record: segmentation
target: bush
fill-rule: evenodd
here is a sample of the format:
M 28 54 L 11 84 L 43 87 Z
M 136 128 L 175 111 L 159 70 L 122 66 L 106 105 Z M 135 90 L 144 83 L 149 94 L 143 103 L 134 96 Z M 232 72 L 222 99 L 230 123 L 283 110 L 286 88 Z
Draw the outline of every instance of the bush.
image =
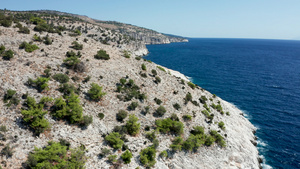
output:
M 105 137 L 105 141 L 107 141 L 109 145 L 116 149 L 121 149 L 124 142 L 123 141 L 122 139 L 121 141 L 121 135 L 117 132 L 113 132 L 111 133 Z
M 4 132 L 4 133 L 8 131 L 5 125 L 1 125 L 0 128 L 0 132 Z
M 186 105 L 189 101 L 192 101 L 192 97 L 191 93 L 188 92 L 186 95 L 186 96 L 184 99 Z
M 87 76 L 87 78 L 86 76 L 82 82 L 84 83 L 87 83 L 89 80 L 90 82 L 91 76 Z
M 28 110 L 21 110 L 21 114 L 23 115 L 23 120 L 28 123 L 31 128 L 34 129 L 36 134 L 38 134 L 42 133 L 47 129 L 50 127 L 50 123 L 44 117 L 45 113 L 46 114 L 48 113 L 39 108 L 34 108 L 32 107 Z
M 30 20 L 30 22 L 34 24 L 34 25 L 43 24 L 41 23 L 46 23 L 46 21 L 39 17 L 31 17 Z
M 222 129 L 223 131 L 225 129 L 225 125 L 223 121 L 222 121 L 218 123 L 218 127 Z
M 75 49 L 76 50 L 82 50 L 83 49 L 83 45 L 78 43 L 77 41 L 73 41 L 72 44 L 71 48 Z
M 162 116 L 166 113 L 166 109 L 162 106 L 160 106 L 156 109 L 156 113 L 155 111 L 156 115 L 161 116 Z
M 184 126 L 182 122 L 173 120 L 170 118 L 166 118 L 168 119 L 159 119 L 155 121 L 156 126 L 156 130 L 162 133 L 165 133 L 172 132 L 177 135 L 179 135 L 183 133 L 183 128 Z
M 146 149 L 141 150 L 140 155 L 140 161 L 143 165 L 147 167 L 151 167 L 155 165 L 156 161 L 155 159 L 156 157 L 156 149 L 153 147 L 147 147 L 149 148 L 144 148 Z
M 183 141 L 182 137 L 179 136 L 177 137 L 173 140 L 171 146 L 170 144 L 170 148 L 174 151 L 181 151 L 182 147 Z
M 35 88 L 40 92 L 42 92 L 44 90 L 48 90 L 48 83 L 47 83 L 49 80 L 49 78 L 39 77 L 35 80 L 33 80 L 30 78 L 28 79 L 27 84 L 28 85 Z
M 69 120 L 72 123 L 81 123 L 83 119 L 82 114 L 83 109 L 81 105 L 80 104 L 79 96 L 75 94 L 72 92 L 69 97 L 68 95 L 66 98 L 67 98 L 66 101 L 61 98 L 57 98 L 55 101 L 52 113 L 53 115 L 54 116 L 60 119 L 65 119 Z
M 0 153 L 2 155 L 0 156 L 12 157 L 12 156 L 14 152 L 12 146 L 11 148 L 9 144 L 7 145 L 2 149 Z
M 191 129 L 191 134 L 196 135 L 204 135 L 204 128 L 200 126 L 194 126 L 192 131 Z
M 127 131 L 129 135 L 134 136 L 138 134 L 140 129 L 140 123 L 137 123 L 137 122 L 139 119 L 134 115 L 130 115 L 128 120 L 126 124 Z
M 159 147 L 159 143 L 158 139 L 155 139 L 151 142 L 153 143 L 152 147 L 156 149 L 157 149 L 158 145 Z
M 138 56 L 134 58 L 137 60 L 141 60 L 141 58 L 142 57 Z
M 146 67 L 145 64 L 142 64 L 141 66 L 142 70 L 146 71 Z
M 158 75 L 157 74 L 157 71 L 154 69 L 152 69 L 151 72 L 153 75 L 154 76 Z
M 146 138 L 150 140 L 151 141 L 155 140 L 156 138 L 155 131 L 151 132 L 147 132 L 146 134 Z
M 42 42 L 44 40 L 39 36 L 36 35 L 38 34 L 34 34 L 33 38 L 33 42 L 34 41 Z
M 104 118 L 104 114 L 102 113 L 98 113 L 98 117 L 102 120 Z
M 25 49 L 25 51 L 30 53 L 34 51 L 35 50 L 39 49 L 39 47 L 37 45 L 28 43 L 24 41 L 23 43 L 22 41 L 22 45 L 21 43 L 19 47 L 21 49 Z
M 14 52 L 12 50 L 8 50 L 6 51 L 5 51 L 2 57 L 4 60 L 9 60 L 13 58 L 14 56 Z
M 112 155 L 108 156 L 108 161 L 112 163 L 113 163 L 117 162 L 116 158 L 117 160 L 117 155 Z
M 161 78 L 159 76 L 155 76 L 155 81 L 153 81 L 157 84 L 161 82 Z
M 126 150 L 121 156 L 121 157 L 125 164 L 129 164 L 131 162 L 132 154 L 130 151 Z
M 145 73 L 140 73 L 141 77 L 146 78 L 147 78 L 147 74 Z
M 105 157 L 110 154 L 111 154 L 111 151 L 109 149 L 105 148 L 104 147 L 99 155 L 102 157 Z
M 106 51 L 101 49 L 101 50 L 98 51 L 96 55 L 94 55 L 95 60 L 96 59 L 109 60 L 110 58 L 108 54 L 107 55 Z
M 44 37 L 44 44 L 49 45 L 51 45 L 53 41 L 52 42 L 52 38 L 51 40 L 48 35 Z
M 124 110 L 120 110 L 117 114 L 116 116 L 117 120 L 123 122 L 123 120 L 127 117 L 128 113 Z
M 156 67 L 162 71 L 166 72 L 166 71 L 163 67 L 159 66 Z
M 206 104 L 207 98 L 205 96 L 201 96 L 199 99 L 202 104 Z
M 117 92 L 124 94 L 122 95 L 118 95 L 116 96 L 120 99 L 118 100 L 126 101 L 124 102 L 132 100 L 132 98 L 135 98 L 140 100 L 141 101 L 145 100 L 147 98 L 145 94 L 140 92 L 140 88 L 136 85 L 132 79 L 128 79 L 130 80 L 126 83 L 126 79 L 124 83 L 123 77 L 120 81 L 121 84 L 117 84 Z
M 123 56 L 126 58 L 130 58 L 130 53 L 128 51 L 124 50 L 123 52 Z
M 157 98 L 154 98 L 154 101 L 157 102 L 155 103 L 159 105 L 163 102 L 159 99 Z
M 195 89 L 196 85 L 191 82 L 186 83 L 189 84 L 187 85 L 193 89 Z
M 16 91 L 14 90 L 9 89 L 4 96 L 4 103 L 7 103 L 6 106 L 10 107 L 12 104 L 17 105 L 19 104 L 19 100 L 16 95 Z
M 210 134 L 213 138 L 214 137 L 216 143 L 218 143 L 221 147 L 225 147 L 226 145 L 226 144 L 223 137 L 218 133 L 216 132 L 218 131 L 212 130 L 211 129 Z
M 89 97 L 93 100 L 96 101 L 98 101 L 102 99 L 105 94 L 106 96 L 106 93 L 104 92 L 102 92 L 102 87 L 101 87 L 97 84 L 96 83 L 92 83 L 91 86 L 90 90 L 88 92 Z
M 136 109 L 138 105 L 138 102 L 130 102 L 132 103 L 128 106 L 128 110 L 132 111 Z
M 172 105 L 174 106 L 173 107 L 177 110 L 178 110 L 182 107 L 177 103 L 176 103 Z
M 68 96 L 73 92 L 77 94 L 79 94 L 79 90 L 75 88 L 75 86 L 71 84 L 65 83 L 62 84 L 61 83 L 58 90 L 62 93 L 63 93 L 64 97 L 67 96 Z
M 68 147 L 59 143 L 55 142 L 48 142 L 48 146 L 44 147 L 43 149 L 34 147 L 36 148 L 30 153 L 26 162 L 29 168 L 84 168 L 85 163 L 86 159 L 84 151 L 80 148 L 72 149 L 68 151 L 67 152 Z
M 54 80 L 55 80 L 61 83 L 67 83 L 69 81 L 69 77 L 65 74 L 61 73 L 57 73 L 59 74 L 54 74 L 56 75 L 52 76 Z
M 150 108 L 151 107 L 148 106 L 144 107 L 144 111 L 143 109 L 141 113 L 145 115 L 149 113 L 150 112 Z
M 214 137 L 209 135 L 209 136 L 206 137 L 204 145 L 205 144 L 206 146 L 210 146 L 215 142 L 215 138 Z
M 23 26 L 25 27 L 22 26 L 18 28 L 20 29 L 18 31 L 19 33 L 30 34 L 30 31 L 27 27 Z
M 64 64 L 69 68 L 75 69 L 76 67 L 80 62 L 80 59 L 79 61 L 78 56 L 74 55 L 71 56 L 70 54 L 70 56 L 63 60 Z
M 158 155 L 162 158 L 164 158 L 168 157 L 168 154 L 166 150 L 164 150 Z
M 45 76 L 47 78 L 49 78 L 51 75 L 50 71 L 52 70 L 48 68 L 44 70 Z
M 93 120 L 93 117 L 91 116 L 85 115 L 87 116 L 83 116 L 83 118 L 81 122 L 81 125 L 85 127 L 90 126 L 88 125 L 92 124 Z
M 1 45 L 0 48 L 0 54 L 4 53 L 5 49 L 6 49 L 4 45 Z
M 191 134 L 186 141 L 183 142 L 183 149 L 185 149 L 187 151 L 197 150 L 200 146 L 204 144 L 205 140 L 205 136 L 203 135 L 195 135 Z
M 183 115 L 183 119 L 187 121 L 188 121 L 192 120 L 192 116 L 190 115 Z

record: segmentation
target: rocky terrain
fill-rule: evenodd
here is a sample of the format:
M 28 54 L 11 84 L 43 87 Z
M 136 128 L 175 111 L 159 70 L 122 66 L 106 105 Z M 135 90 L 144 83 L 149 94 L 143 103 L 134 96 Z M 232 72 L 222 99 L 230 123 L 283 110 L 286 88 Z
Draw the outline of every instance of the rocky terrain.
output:
M 133 40 L 123 33 L 102 27 L 97 24 L 85 22 L 71 18 L 64 18 L 36 15 L 46 21 L 56 29 L 60 26 L 66 28 L 56 32 L 38 31 L 32 19 L 27 19 L 14 20 L 10 26 L 0 26 L 0 45 L 5 46 L 5 51 L 13 50 L 13 57 L 8 57 L 6 52 L 2 52 L 0 60 L 0 148 L 1 152 L 0 161 L 1 168 L 25 168 L 34 163 L 28 155 L 34 152 L 35 147 L 41 149 L 48 145 L 49 141 L 59 142 L 61 140 L 70 143 L 70 148 L 85 147 L 80 149 L 84 154 L 78 161 L 84 161 L 84 168 L 144 168 L 148 167 L 159 168 L 260 168 L 254 133 L 256 129 L 243 115 L 241 111 L 231 104 L 188 81 L 185 76 L 175 71 L 169 70 L 139 57 L 147 53 L 144 42 Z M 76 89 L 72 89 L 78 96 L 83 116 L 93 118 L 85 122 L 81 116 L 79 121 L 73 122 L 68 119 L 68 115 L 61 119 L 54 115 L 58 108 L 56 101 L 60 98 L 69 99 L 70 95 L 64 93 L 60 90 L 63 83 L 74 85 Z M 26 121 L 24 110 L 30 110 L 28 97 L 32 97 L 40 104 L 43 97 L 54 98 L 38 109 L 46 112 L 42 118 L 49 122 L 50 126 L 39 132 Z M 120 133 L 123 142 L 121 147 L 116 147 L 108 140 L 108 136 L 114 132 Z M 48 78 L 47 87 L 41 88 L 31 84 L 29 79 L 38 79 L 39 77 Z M 102 87 L 103 95 L 94 99 L 90 93 L 91 87 L 94 83 Z M 76 59 L 81 61 L 72 66 L 68 65 L 66 53 L 72 51 L 77 53 Z M 178 125 L 173 127 L 161 126 L 157 121 L 169 118 Z M 6 100 L 9 90 L 17 91 L 13 97 L 18 101 L 9 106 Z M 24 42 L 37 45 L 38 49 L 28 52 L 20 46 Z M 55 78 L 55 74 L 65 74 L 68 78 L 68 82 L 60 82 Z M 138 118 L 134 123 L 135 129 L 131 132 L 130 123 L 131 114 Z M 126 162 L 122 155 L 128 150 L 132 155 L 131 160 Z M 97 58 L 98 51 L 105 51 L 109 58 Z M 118 114 L 122 109 L 128 113 L 122 120 L 118 119 Z M 195 126 L 203 127 L 203 133 L 195 135 Z M 24 34 L 20 29 L 18 23 L 30 31 Z M 185 142 L 175 144 L 174 140 L 179 137 Z M 152 150 L 145 156 L 142 151 L 148 148 Z M 194 136 L 200 136 L 188 142 L 189 137 Z M 53 160 L 48 165 L 58 165 Z M 40 37 L 45 40 L 38 41 L 35 37 Z M 158 107 L 163 107 L 166 111 L 161 111 Z M 170 145 L 177 145 L 178 150 Z M 51 43 L 47 43 L 46 39 L 50 39 Z M 194 142 L 196 146 L 189 148 Z M 74 152 L 69 152 L 70 158 Z M 162 131 L 169 128 L 171 131 Z M 130 98 L 128 93 L 133 94 Z

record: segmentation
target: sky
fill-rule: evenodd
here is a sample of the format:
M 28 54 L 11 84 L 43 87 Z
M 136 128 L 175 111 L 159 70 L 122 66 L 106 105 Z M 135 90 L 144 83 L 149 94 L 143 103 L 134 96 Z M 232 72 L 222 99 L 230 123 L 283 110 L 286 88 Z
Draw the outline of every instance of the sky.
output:
M 96 19 L 122 22 L 155 30 L 159 32 L 189 37 L 210 38 L 248 38 L 271 39 L 295 39 L 300 40 L 300 0 L 184 0 L 92 0 L 0 0 L 0 9 L 17 10 L 35 10 L 46 9 L 83 15 Z

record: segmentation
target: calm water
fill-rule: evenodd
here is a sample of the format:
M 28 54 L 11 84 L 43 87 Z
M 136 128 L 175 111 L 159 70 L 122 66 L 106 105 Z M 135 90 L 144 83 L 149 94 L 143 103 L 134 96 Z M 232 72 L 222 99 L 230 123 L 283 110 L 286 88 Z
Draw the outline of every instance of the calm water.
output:
M 264 168 L 282 168 L 287 169 L 300 168 L 300 41 L 272 40 L 236 39 L 189 39 L 190 43 L 175 43 L 164 45 L 147 45 L 150 53 L 146 58 L 156 63 L 181 72 L 190 78 L 195 83 L 209 91 L 234 104 L 246 113 L 249 120 L 258 128 L 256 136 L 260 139 L 258 147 L 260 153 L 264 158 Z

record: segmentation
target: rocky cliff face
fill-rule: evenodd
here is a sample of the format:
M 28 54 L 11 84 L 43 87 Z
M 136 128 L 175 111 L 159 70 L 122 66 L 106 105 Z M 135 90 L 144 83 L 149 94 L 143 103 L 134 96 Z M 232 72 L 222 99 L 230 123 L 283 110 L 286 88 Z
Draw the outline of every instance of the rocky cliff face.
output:
M 0 131 L 1 135 L 0 148 L 2 153 L 8 144 L 12 149 L 12 156 L 0 155 L 0 165 L 4 168 L 26 168 L 29 153 L 34 151 L 34 147 L 41 148 L 47 145 L 49 140 L 58 142 L 61 138 L 69 142 L 72 148 L 80 146 L 84 148 L 86 159 L 85 168 L 143 168 L 148 165 L 141 157 L 141 151 L 156 144 L 154 151 L 154 163 L 153 168 L 259 168 L 258 157 L 258 152 L 255 146 L 254 126 L 243 116 L 241 111 L 231 104 L 201 88 L 190 83 L 179 72 L 171 71 L 156 64 L 142 59 L 136 56 L 146 53 L 146 49 L 140 46 L 144 45 L 137 41 L 131 41 L 121 34 L 105 29 L 94 24 L 78 22 L 72 23 L 65 21 L 56 21 L 54 25 L 62 25 L 67 28 L 82 26 L 80 30 L 86 33 L 76 36 L 70 36 L 74 30 L 63 30 L 60 35 L 56 33 L 38 32 L 34 31 L 35 24 L 19 22 L 30 30 L 29 34 L 18 33 L 18 28 L 14 28 L 16 23 L 9 27 L 0 26 L 0 46 L 3 45 L 14 52 L 14 57 L 9 60 L 0 59 L 0 125 L 6 127 L 6 132 Z M 65 96 L 60 92 L 61 84 L 52 76 L 60 73 L 67 75 L 71 79 L 67 83 L 77 88 L 83 115 L 91 116 L 93 120 L 87 127 L 81 127 L 66 120 L 60 120 L 53 116 L 53 109 L 49 108 L 55 104 L 54 100 L 49 102 L 44 118 L 50 123 L 50 127 L 39 135 L 34 135 L 34 130 L 24 119 L 21 109 L 26 103 L 25 95 L 32 97 L 38 102 L 45 96 L 56 99 Z M 128 131 L 124 131 L 122 138 L 124 145 L 121 149 L 114 149 L 104 137 L 115 131 L 121 132 L 119 127 L 127 125 L 129 117 L 125 117 L 124 121 L 118 121 L 116 117 L 119 110 L 124 110 L 138 118 L 139 128 L 138 134 L 130 135 Z M 183 124 L 182 132 L 178 134 L 171 131 L 162 133 L 156 120 L 170 118 Z M 138 91 L 144 94 L 143 97 L 134 97 L 129 100 L 125 100 L 121 88 L 131 84 L 122 85 L 121 79 L 125 79 L 127 84 L 132 79 Z M 28 85 L 28 80 L 47 76 L 44 69 L 50 69 L 51 75 L 48 82 L 48 89 L 40 92 L 35 88 Z M 72 50 L 80 53 L 79 60 L 85 68 L 80 70 L 67 67 L 64 61 L 67 57 L 66 53 Z M 20 43 L 33 41 L 34 35 L 42 37 L 47 37 L 53 40 L 52 44 L 46 44 L 42 41 L 31 42 L 40 48 L 29 53 L 19 47 Z M 98 101 L 93 101 L 88 93 L 93 83 L 99 84 L 106 94 Z M 195 140 L 191 143 L 199 146 L 191 151 L 188 150 L 189 145 L 187 141 L 196 126 L 203 126 L 203 133 Z M 10 88 L 16 91 L 15 97 L 21 101 L 9 107 L 2 99 Z M 181 137 L 185 142 L 180 144 L 182 151 L 173 151 L 170 146 L 176 137 Z M 127 148 L 133 154 L 130 164 L 125 164 L 121 157 Z M 105 50 L 111 59 L 105 60 L 99 60 L 94 57 L 99 50 Z M 103 152 L 104 148 L 110 150 L 110 155 L 116 155 L 117 161 L 108 161 L 108 156 L 99 155 Z M 149 140 L 148 132 L 155 132 L 156 142 Z M 82 49 L 76 50 L 74 46 L 74 41 L 82 45 Z M 158 115 L 158 109 L 162 105 L 166 111 Z M 162 151 L 167 151 L 167 156 L 160 156 Z M 225 146 L 221 145 L 218 139 L 224 140 Z M 138 105 L 132 109 L 133 102 Z M 102 112 L 105 118 L 99 117 Z M 217 136 L 211 135 L 213 130 Z M 219 123 L 224 122 L 224 126 Z M 115 130 L 118 125 L 119 130 Z

